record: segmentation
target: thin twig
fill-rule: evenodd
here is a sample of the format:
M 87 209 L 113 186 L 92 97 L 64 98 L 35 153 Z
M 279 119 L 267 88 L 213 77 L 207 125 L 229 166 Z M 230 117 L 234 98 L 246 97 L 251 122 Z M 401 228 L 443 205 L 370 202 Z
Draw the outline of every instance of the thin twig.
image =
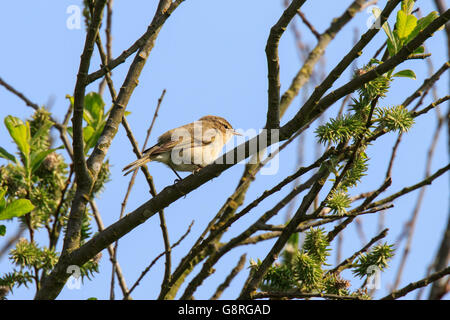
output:
M 119 282 L 122 292 L 124 295 L 128 293 L 129 292 L 121 267 L 119 263 L 116 259 L 114 253 L 114 249 L 112 245 L 113 244 L 107 245 L 107 249 L 110 257 L 111 263 L 115 266 L 114 270 Z M 100 214 L 96 204 L 94 200 L 92 198 L 89 202 L 95 219 L 98 227 L 99 232 L 102 232 L 105 228 Z
M 404 268 L 405 267 L 407 258 L 408 258 L 412 242 L 415 227 L 423 200 L 425 195 L 426 185 L 421 188 L 418 196 L 416 202 L 416 204 L 411 215 L 410 219 L 406 222 L 402 233 L 407 235 L 407 240 L 402 254 L 393 288 L 394 290 L 399 286 Z M 424 176 L 427 177 L 431 174 L 431 166 L 433 158 L 435 148 L 437 144 L 442 126 L 444 122 L 443 118 L 439 116 L 439 112 L 437 112 L 438 122 L 435 131 L 433 135 L 432 141 L 427 153 L 427 158 L 425 168 L 425 172 Z M 450 98 L 450 96 L 446 97 Z
M 388 295 L 380 299 L 381 300 L 393 300 L 397 299 L 406 295 L 410 292 L 419 288 L 426 286 L 435 281 L 438 280 L 443 277 L 450 274 L 450 266 L 449 266 L 437 272 L 436 272 L 425 278 L 416 282 L 411 283 L 399 290 L 392 292 Z
M 156 37 L 162 26 L 168 18 L 174 11 L 183 0 L 178 0 L 172 2 L 168 8 L 164 10 L 158 10 L 158 14 L 154 18 L 152 22 L 148 27 L 145 33 L 127 49 L 122 52 L 119 56 L 112 60 L 106 65 L 101 66 L 99 70 L 93 72 L 87 76 L 87 82 L 88 84 L 104 76 L 106 73 L 111 71 L 119 65 L 123 63 L 132 55 L 138 51 L 146 45 L 151 39 Z
M 397 198 L 413 191 L 425 185 L 430 184 L 437 178 L 445 173 L 449 170 L 450 170 L 450 164 L 446 166 L 436 171 L 436 172 L 425 179 L 411 186 L 403 188 L 403 189 L 385 198 L 371 204 L 370 204 L 368 208 L 372 208 L 378 206 L 391 202 Z
M 292 289 L 294 290 L 280 291 L 256 292 L 251 294 L 251 299 L 261 299 L 265 298 L 274 299 L 283 299 L 281 298 L 290 299 L 304 299 L 319 298 L 337 300 L 361 300 L 362 298 L 355 296 L 346 296 L 334 294 L 314 293 L 303 292 L 297 289 Z
M 61 192 L 61 194 L 58 205 L 55 211 L 54 216 L 54 222 L 51 230 L 49 235 L 50 241 L 49 247 L 50 249 L 54 249 L 56 247 L 57 241 L 59 237 L 59 233 L 61 226 L 59 219 L 59 214 L 61 210 L 64 203 L 64 198 L 67 191 L 68 190 L 71 183 L 73 172 L 73 167 L 71 164 L 69 174 L 63 189 Z
M 450 67 L 450 62 L 445 62 L 431 77 L 427 78 L 419 88 L 402 103 L 402 105 L 406 107 L 407 106 L 413 101 L 417 98 L 423 95 L 430 90 L 431 87 L 433 87 L 434 83 L 438 81 L 443 73 L 447 71 Z
M 163 89 L 162 93 L 159 99 L 158 98 L 157 106 L 155 110 L 154 115 L 151 122 L 149 129 L 148 128 L 147 133 L 143 146 L 142 151 L 143 153 L 146 147 L 155 122 L 157 117 L 158 117 L 158 113 L 163 100 L 166 93 L 166 89 Z
M 302 21 L 308 28 L 311 32 L 316 38 L 318 40 L 320 40 L 321 35 L 309 21 L 306 17 L 304 13 L 299 10 L 297 10 L 297 14 L 298 14 Z
M 268 70 L 268 104 L 267 119 L 265 128 L 270 129 L 275 129 L 280 127 L 280 88 L 281 87 L 280 80 L 280 71 L 278 51 L 278 46 L 281 38 L 288 25 L 295 15 L 297 10 L 304 4 L 306 0 L 293 0 L 286 10 L 283 13 L 278 21 L 271 29 L 267 42 L 265 51 L 266 51 Z
M 138 286 L 140 282 L 153 266 L 166 252 L 165 251 L 161 253 L 160 253 L 144 270 L 128 292 L 127 295 L 124 296 L 124 300 L 126 300 L 133 290 Z M 180 238 L 180 239 L 171 246 L 171 249 L 173 249 L 181 243 L 188 234 L 189 234 L 194 223 L 194 221 L 192 221 L 187 230 Z
M 223 283 L 219 285 L 214 294 L 211 298 L 211 300 L 215 300 L 219 299 L 225 289 L 229 286 L 231 282 L 243 268 L 245 264 L 246 258 L 246 254 L 243 254 L 240 258 L 237 265 L 234 267 Z
M 112 11 L 113 4 L 113 0 L 108 0 L 107 5 L 106 26 L 105 30 L 106 42 L 106 56 L 105 63 L 102 62 L 102 64 L 106 65 L 111 61 L 112 57 L 112 21 L 113 9 Z M 106 78 L 103 78 L 99 85 L 99 94 L 102 95 L 106 84 Z M 110 74 L 111 76 L 111 72 L 107 72 Z
M 6 89 L 17 96 L 18 97 L 23 101 L 24 101 L 26 105 L 34 109 L 34 110 L 38 110 L 39 109 L 39 105 L 35 103 L 30 100 L 22 93 L 17 90 L 13 87 L 7 83 L 0 77 L 0 85 L 2 85 Z
M 376 236 L 369 241 L 363 248 L 356 252 L 351 256 L 343 261 L 338 265 L 334 268 L 326 272 L 329 274 L 334 273 L 339 273 L 345 269 L 346 269 L 351 266 L 354 260 L 361 254 L 367 251 L 374 243 L 387 236 L 387 233 L 389 229 L 386 228 Z

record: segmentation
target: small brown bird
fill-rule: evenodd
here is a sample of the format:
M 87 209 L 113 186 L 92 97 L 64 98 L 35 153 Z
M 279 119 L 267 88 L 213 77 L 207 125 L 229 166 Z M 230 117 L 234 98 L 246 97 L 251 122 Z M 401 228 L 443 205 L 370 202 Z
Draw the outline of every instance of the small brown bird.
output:
M 157 144 L 144 151 L 141 158 L 124 167 L 122 171 L 127 171 L 123 174 L 126 175 L 150 161 L 156 161 L 164 163 L 171 168 L 180 179 L 181 178 L 176 171 L 187 171 L 196 172 L 202 168 L 216 160 L 220 152 L 233 135 L 240 135 L 232 127 L 228 121 L 221 117 L 209 115 L 203 117 L 196 121 L 168 131 L 159 137 Z

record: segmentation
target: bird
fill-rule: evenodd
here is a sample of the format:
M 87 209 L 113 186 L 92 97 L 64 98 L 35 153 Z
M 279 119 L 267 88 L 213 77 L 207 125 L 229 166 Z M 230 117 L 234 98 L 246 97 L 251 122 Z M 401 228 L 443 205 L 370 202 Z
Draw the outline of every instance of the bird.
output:
M 170 130 L 159 136 L 157 143 L 153 146 L 143 151 L 142 157 L 132 162 L 123 168 L 124 176 L 132 172 L 150 161 L 157 161 L 165 164 L 170 167 L 180 180 L 183 180 L 176 171 L 188 171 L 195 173 L 204 167 L 216 160 L 224 145 L 235 135 L 241 135 L 231 125 L 227 120 L 218 116 L 209 115 L 201 117 L 199 120 L 193 122 Z

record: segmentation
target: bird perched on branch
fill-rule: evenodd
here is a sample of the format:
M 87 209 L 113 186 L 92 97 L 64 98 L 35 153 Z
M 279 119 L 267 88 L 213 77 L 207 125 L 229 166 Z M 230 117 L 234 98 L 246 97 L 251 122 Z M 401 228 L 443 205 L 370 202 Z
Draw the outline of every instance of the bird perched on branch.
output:
M 150 161 L 156 161 L 164 163 L 171 168 L 180 179 L 177 171 L 185 171 L 196 172 L 216 160 L 220 152 L 233 135 L 241 135 L 233 129 L 229 122 L 221 117 L 209 115 L 203 117 L 196 121 L 168 131 L 159 137 L 157 144 L 144 151 L 141 158 L 124 167 L 122 171 L 125 171 L 124 175 L 126 175 Z

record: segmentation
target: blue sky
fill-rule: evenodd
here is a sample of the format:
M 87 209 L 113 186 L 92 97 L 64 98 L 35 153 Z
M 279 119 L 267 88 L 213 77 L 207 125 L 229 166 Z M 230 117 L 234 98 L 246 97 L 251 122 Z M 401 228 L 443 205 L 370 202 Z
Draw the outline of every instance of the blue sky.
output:
M 258 129 L 264 126 L 267 106 L 267 67 L 264 49 L 269 31 L 283 11 L 282 0 L 230 0 L 224 1 L 186 0 L 172 15 L 162 29 L 127 108 L 131 113 L 128 120 L 141 146 L 163 88 L 167 91 L 149 142 L 154 143 L 158 135 L 169 129 L 195 120 L 207 114 L 223 115 L 236 129 Z M 68 106 L 67 94 L 72 94 L 85 37 L 84 28 L 71 30 L 66 27 L 68 5 L 80 5 L 81 1 L 22 1 L 3 2 L 0 6 L 0 23 L 2 50 L 0 62 L 0 76 L 36 103 L 43 104 L 53 101 L 52 113 L 61 120 Z M 175 242 L 186 230 L 191 221 L 196 220 L 191 233 L 173 252 L 173 268 L 178 263 L 234 188 L 243 170 L 243 165 L 237 165 L 165 209 L 171 243 Z M 422 278 L 434 256 L 447 220 L 448 211 L 449 177 L 448 173 L 434 182 L 427 191 L 418 220 L 411 251 L 401 286 Z M 404 136 L 393 173 L 393 183 L 386 196 L 423 179 L 426 154 L 436 123 L 436 115 L 430 111 Z M 155 216 L 120 240 L 118 257 L 128 285 L 132 285 L 142 271 L 164 248 L 158 220 Z M 106 226 L 117 220 L 129 178 L 121 175 L 121 167 L 136 159 L 124 131 L 121 127 L 108 153 L 112 169 L 112 179 L 97 202 Z M 114 4 L 113 27 L 113 56 L 117 56 L 131 45 L 146 29 L 154 13 L 156 1 L 135 0 L 131 1 L 115 0 Z M 195 294 L 196 299 L 209 298 L 237 262 L 242 253 L 247 252 L 247 258 L 263 258 L 274 242 L 269 241 L 255 246 L 238 248 L 220 260 L 212 277 L 208 278 Z M 391 134 L 380 139 L 369 148 L 370 172 L 352 194 L 373 190 L 381 184 L 395 136 Z M 324 62 L 328 72 L 352 46 L 355 28 L 361 34 L 367 30 L 366 22 L 370 17 L 369 12 L 361 12 L 343 30 L 327 48 Z M 105 250 L 98 273 L 92 281 L 85 281 L 80 290 L 71 290 L 65 287 L 58 299 L 108 298 L 111 267 Z M 246 204 L 296 169 L 297 143 L 292 143 L 280 156 L 280 169 L 276 176 L 259 175 L 248 192 Z M 316 0 L 306 2 L 302 10 L 321 33 L 326 29 L 332 18 L 342 14 L 351 1 Z M 395 81 L 389 94 L 380 104 L 387 106 L 399 104 L 428 77 L 426 62 L 419 60 L 405 62 L 401 67 L 415 69 L 418 80 L 400 79 Z M 391 229 L 386 241 L 394 243 L 412 212 L 417 196 L 417 191 L 395 202 L 395 208 L 385 214 L 385 224 Z M 301 66 L 292 34 L 288 29 L 280 42 L 280 54 L 282 93 Z M 133 293 L 134 299 L 154 299 L 159 292 L 164 266 L 162 258 Z M 32 114 L 32 109 L 0 87 L 0 118 L 10 115 L 25 118 Z M 225 235 L 224 240 L 236 235 L 289 191 L 289 186 L 272 199 L 262 203 Z M 426 43 L 437 69 L 447 60 L 443 32 L 439 32 Z M 148 186 L 140 173 L 127 205 L 127 213 L 149 199 Z M 156 163 L 149 166 L 158 191 L 172 183 L 175 177 L 165 166 Z M 444 132 L 438 142 L 432 166 L 432 173 L 448 163 L 447 138 Z M 354 226 L 345 231 L 343 258 L 362 247 Z M 387 293 L 394 280 L 402 246 L 397 257 L 382 277 L 382 287 L 375 295 L 380 296 Z M 356 63 L 362 67 L 386 38 L 380 31 Z M 303 155 L 307 164 L 315 159 L 316 142 L 312 131 L 308 131 Z M 378 216 L 367 216 L 361 219 L 367 240 L 375 236 L 378 226 Z M 249 270 L 243 270 L 222 297 L 232 299 L 237 296 Z M 116 89 L 120 88 L 130 62 L 126 62 L 114 70 L 113 79 Z M 0 145 L 8 150 L 14 150 L 5 126 L 0 124 Z M 282 123 L 290 119 L 299 109 L 302 95 L 308 89 L 303 89 L 284 117 Z M 314 47 L 315 39 L 297 17 L 296 20 L 304 41 Z M 19 287 L 9 299 L 31 299 L 34 291 Z M 437 89 L 438 98 L 448 94 L 448 72 L 441 80 Z M 423 14 L 435 10 L 430 0 L 420 3 Z M 4 257 L 0 262 L 0 274 L 10 269 L 9 262 Z M 351 68 L 336 82 L 336 86 L 344 84 L 350 77 Z M 286 210 L 269 222 L 275 224 L 284 223 Z M 98 70 L 99 58 L 95 50 L 90 71 Z M 333 117 L 340 106 L 340 101 L 326 113 L 326 118 Z M 89 86 L 87 91 L 98 91 L 98 81 Z M 8 223 L 8 235 L 13 233 L 15 226 Z M 110 106 L 110 100 L 105 90 L 105 100 Z M 424 100 L 424 106 L 431 102 L 429 97 Z M 360 282 L 354 281 L 354 288 L 358 288 Z M 387 1 L 379 1 L 382 9 Z M 116 285 L 118 298 L 122 294 Z M 328 262 L 335 263 L 332 255 Z M 407 297 L 415 298 L 415 292 Z

